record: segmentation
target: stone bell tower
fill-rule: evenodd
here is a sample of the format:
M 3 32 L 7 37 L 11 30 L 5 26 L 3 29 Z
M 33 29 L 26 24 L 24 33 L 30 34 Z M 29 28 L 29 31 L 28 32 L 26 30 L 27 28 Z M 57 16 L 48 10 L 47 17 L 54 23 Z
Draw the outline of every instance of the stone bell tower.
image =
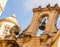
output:
M 49 7 L 51 6 L 49 5 L 45 8 L 40 8 L 42 7 L 36 8 L 34 9 L 34 13 L 39 12 L 38 17 L 37 15 L 38 18 L 38 20 L 41 24 L 41 20 L 45 17 L 48 17 L 48 21 L 45 27 L 45 30 L 43 31 L 48 32 L 56 32 L 57 31 L 56 24 L 59 13 L 59 9 L 60 9 L 57 4 L 53 7 Z
M 30 33 L 32 36 L 36 36 L 37 30 L 38 32 L 39 25 L 44 17 L 48 17 L 48 21 L 45 27 L 45 30 L 43 26 L 43 28 L 45 32 L 51 32 L 49 33 L 54 32 L 56 32 L 57 31 L 56 24 L 59 13 L 59 9 L 60 9 L 57 4 L 53 7 L 49 7 L 51 6 L 49 5 L 45 8 L 38 7 L 40 8 L 35 8 L 33 9 L 34 15 L 32 20 L 30 24 L 26 29 L 27 30 L 24 30 L 25 35 L 26 34 Z
M 58 7 L 58 5 L 56 3 L 55 6 L 50 6 L 50 4 L 48 4 L 45 8 L 41 8 L 41 6 L 39 8 L 35 8 L 33 9 L 34 15 L 33 17 L 32 20 L 29 26 L 22 32 L 22 34 L 20 35 L 20 38 L 18 38 L 18 40 L 17 40 L 19 43 L 20 46 L 22 46 L 22 47 L 60 47 L 60 44 L 59 45 L 60 41 L 59 41 L 59 34 L 60 34 L 60 30 L 59 30 L 56 28 L 57 19 L 60 13 L 60 7 Z M 45 31 L 41 34 L 41 36 L 38 37 L 38 36 L 36 36 L 37 33 L 38 32 L 38 29 L 41 29 Z M 44 17 L 48 17 L 48 22 L 46 24 L 44 24 L 46 22 L 44 21 L 44 23 L 42 22 L 42 20 Z M 23 44 L 23 45 L 20 45 L 20 44 Z M 40 23 L 43 23 L 43 24 Z M 40 24 L 41 24 L 41 25 Z M 43 24 L 44 24 L 44 25 Z M 20 42 L 19 42 L 20 41 Z
M 42 35 L 41 33 L 40 40 L 40 47 L 57 47 L 57 42 L 54 42 L 54 44 L 52 44 L 54 40 L 54 39 L 58 33 L 59 31 L 56 27 L 57 19 L 60 13 L 59 9 L 60 11 L 60 9 L 56 3 L 54 7 L 50 7 L 50 4 L 49 4 L 45 7 L 47 8 L 41 8 L 41 7 L 33 9 L 34 13 L 38 13 L 37 19 L 38 17 L 38 22 L 41 23 L 43 18 L 46 17 L 48 17 L 48 21 L 46 25 L 42 25 L 42 23 L 39 27 L 39 29 L 45 30 L 44 31 Z M 57 39 L 58 39 L 58 38 L 57 37 Z M 55 41 L 56 41 L 56 40 L 55 39 Z

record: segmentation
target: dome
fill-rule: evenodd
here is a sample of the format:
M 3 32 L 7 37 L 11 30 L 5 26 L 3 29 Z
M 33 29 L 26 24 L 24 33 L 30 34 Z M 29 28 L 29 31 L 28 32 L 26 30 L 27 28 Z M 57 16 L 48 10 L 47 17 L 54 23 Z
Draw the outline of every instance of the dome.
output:
M 18 26 L 20 32 L 21 29 L 19 24 L 16 19 L 16 16 L 14 14 L 13 16 L 5 18 L 6 19 L 1 19 L 0 22 L 10 22 Z

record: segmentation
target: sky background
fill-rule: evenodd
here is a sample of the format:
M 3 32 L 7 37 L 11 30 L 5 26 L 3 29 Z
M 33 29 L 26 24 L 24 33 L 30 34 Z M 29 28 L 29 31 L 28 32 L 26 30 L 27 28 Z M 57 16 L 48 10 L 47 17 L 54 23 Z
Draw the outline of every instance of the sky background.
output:
M 34 8 L 38 8 L 36 7 L 42 6 L 42 8 L 47 6 L 45 5 L 51 4 L 51 6 L 55 6 L 53 5 L 57 3 L 60 7 L 60 0 L 8 0 L 6 6 L 5 5 L 5 10 L 4 11 L 0 17 L 0 19 L 12 16 L 14 13 L 16 16 L 16 18 L 19 23 L 21 27 L 21 31 L 22 31 L 27 28 L 31 21 L 33 16 L 33 12 L 32 9 Z M 57 27 L 59 30 L 60 26 L 59 23 L 60 25 L 60 18 L 59 16 L 57 23 Z M 40 35 L 42 32 L 40 29 L 37 34 L 38 35 Z

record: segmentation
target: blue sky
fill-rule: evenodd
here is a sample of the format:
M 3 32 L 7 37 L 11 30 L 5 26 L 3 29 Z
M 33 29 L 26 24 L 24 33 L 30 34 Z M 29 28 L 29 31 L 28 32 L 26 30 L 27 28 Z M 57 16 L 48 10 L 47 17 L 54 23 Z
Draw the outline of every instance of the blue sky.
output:
M 26 29 L 28 25 L 29 25 L 31 21 L 33 16 L 33 12 L 32 9 L 40 6 L 41 4 L 42 7 L 46 7 L 46 5 L 50 3 L 51 5 L 52 6 L 57 3 L 57 5 L 58 3 L 60 7 L 60 1 L 58 0 L 8 0 L 7 5 L 6 3 L 5 9 L 1 16 L 0 15 L 0 19 L 8 17 L 13 15 L 14 14 L 15 14 L 20 25 L 22 30 Z M 58 20 L 58 25 L 57 25 L 59 29 L 60 25 L 59 26 L 60 22 L 60 20 L 59 22 L 60 18 L 60 16 Z M 41 30 L 40 32 L 39 30 L 38 35 L 43 32 Z

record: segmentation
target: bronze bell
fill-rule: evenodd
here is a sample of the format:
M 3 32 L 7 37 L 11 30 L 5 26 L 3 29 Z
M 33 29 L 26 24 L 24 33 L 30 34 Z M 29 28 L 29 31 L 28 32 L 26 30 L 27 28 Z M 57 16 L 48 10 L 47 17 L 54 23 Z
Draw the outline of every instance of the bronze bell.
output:
M 40 31 L 41 30 L 45 30 L 46 20 L 45 18 L 43 22 L 42 21 L 40 25 L 39 26 Z

